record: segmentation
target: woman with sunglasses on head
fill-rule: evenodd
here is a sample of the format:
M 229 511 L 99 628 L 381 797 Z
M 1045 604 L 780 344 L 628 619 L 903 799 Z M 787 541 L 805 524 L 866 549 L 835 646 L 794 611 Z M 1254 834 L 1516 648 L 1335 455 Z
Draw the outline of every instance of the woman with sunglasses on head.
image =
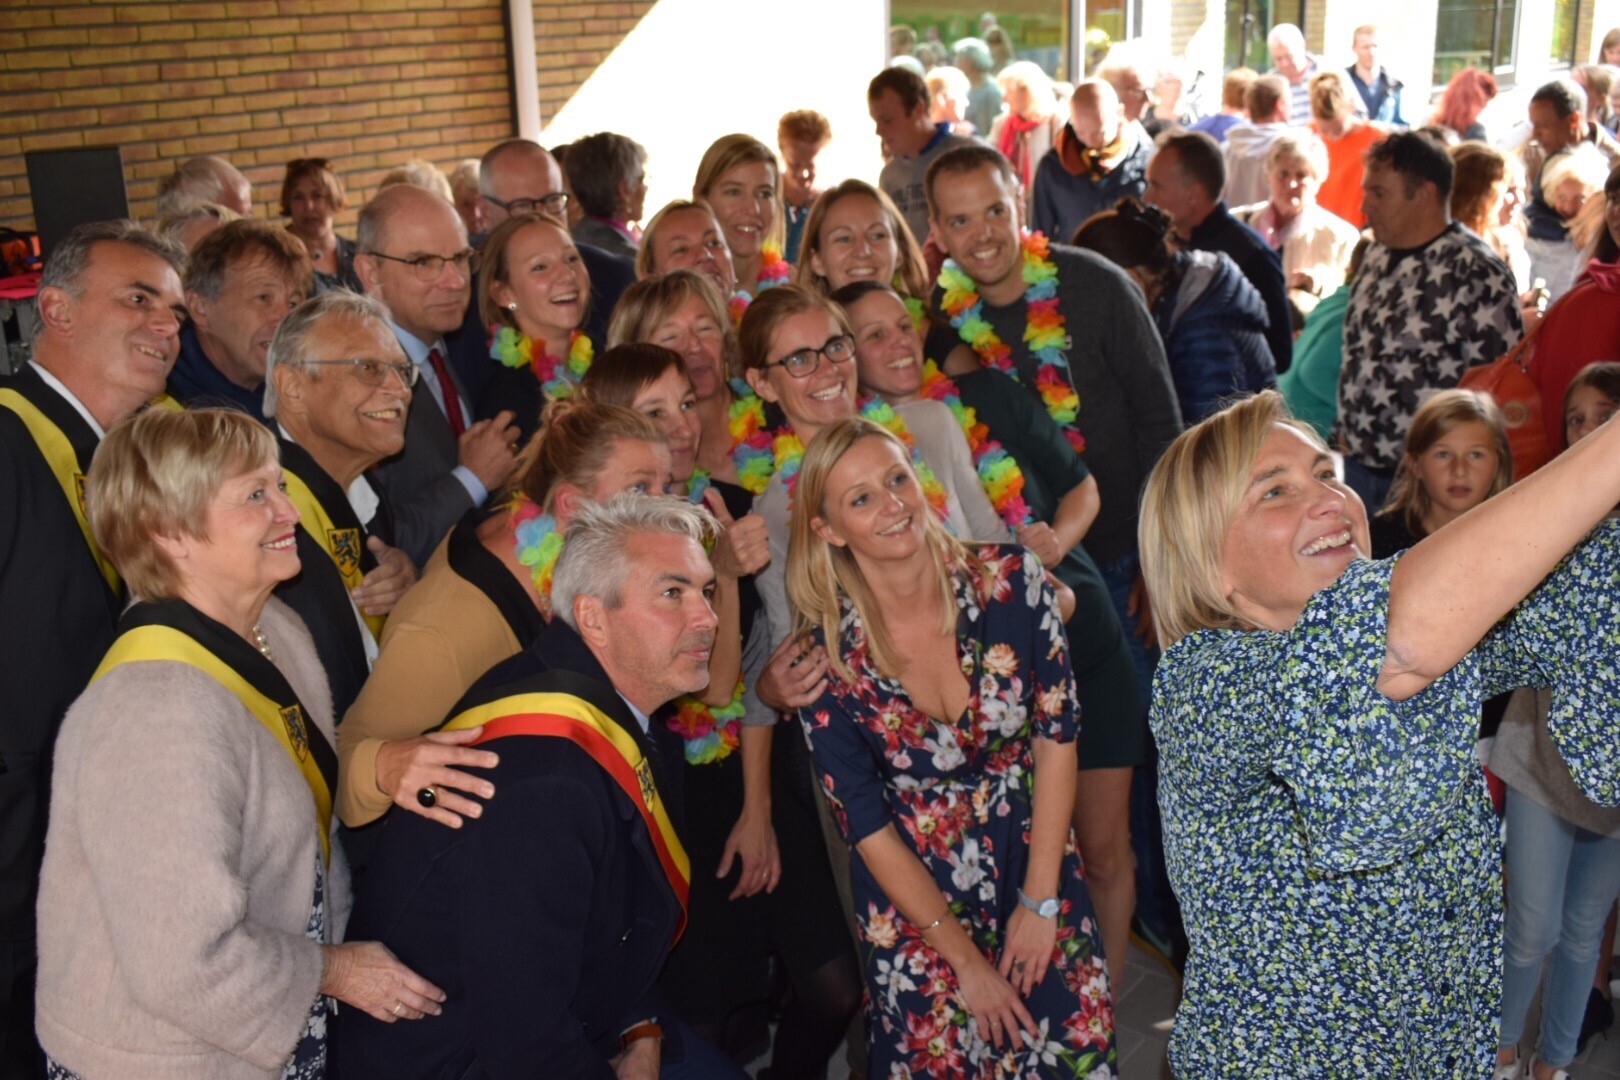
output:
M 289 218 L 287 228 L 305 244 L 314 266 L 316 291 L 344 288 L 357 292 L 362 291 L 362 284 L 354 268 L 356 242 L 335 233 L 334 215 L 348 206 L 343 184 L 325 158 L 301 158 L 288 163 L 280 194 L 280 212 Z

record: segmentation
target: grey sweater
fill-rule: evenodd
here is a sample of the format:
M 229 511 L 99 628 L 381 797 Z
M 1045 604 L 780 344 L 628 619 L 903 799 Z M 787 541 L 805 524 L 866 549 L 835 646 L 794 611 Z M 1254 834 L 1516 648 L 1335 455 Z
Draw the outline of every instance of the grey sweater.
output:
M 1620 808 L 1603 807 L 1585 796 L 1576 785 L 1548 730 L 1547 723 L 1551 700 L 1550 688 L 1515 690 L 1491 749 L 1489 768 L 1509 786 L 1571 824 L 1612 839 L 1620 839 Z
M 1090 252 L 1055 244 L 1050 248 L 1058 271 L 1059 302 L 1072 343 L 1067 355 L 1071 379 L 1081 402 L 1076 426 L 1085 439 L 1084 460 L 1097 479 L 1102 509 L 1083 543 L 1098 564 L 1111 562 L 1135 551 L 1139 498 L 1147 476 L 1160 455 L 1182 429 L 1182 420 L 1162 343 L 1137 286 L 1120 270 Z M 1034 394 L 1036 364 L 1023 342 L 1026 306 L 1022 298 L 1009 306 L 984 305 L 984 316 L 1012 351 L 1025 387 Z M 932 305 L 943 319 L 942 290 L 935 289 Z

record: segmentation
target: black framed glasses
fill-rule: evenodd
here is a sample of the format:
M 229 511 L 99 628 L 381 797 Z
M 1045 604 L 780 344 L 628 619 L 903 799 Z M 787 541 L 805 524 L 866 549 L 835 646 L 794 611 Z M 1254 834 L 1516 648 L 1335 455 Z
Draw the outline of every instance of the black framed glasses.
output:
M 301 362 L 306 366 L 345 366 L 350 368 L 354 377 L 364 385 L 373 388 L 382 387 L 390 374 L 396 376 L 407 389 L 413 388 L 419 377 L 419 368 L 414 364 L 389 361 L 373 358 L 352 358 L 328 360 L 306 360 Z
M 488 195 L 481 196 L 491 203 L 513 215 L 539 212 L 560 215 L 566 211 L 571 201 L 570 193 L 558 191 L 536 198 L 520 198 L 504 201 Z
M 418 280 L 424 282 L 436 281 L 443 273 L 446 265 L 453 265 L 459 274 L 469 279 L 476 273 L 478 264 L 478 251 L 468 248 L 452 256 L 420 255 L 409 258 L 402 258 L 375 251 L 367 251 L 360 253 L 372 257 L 400 263 L 410 268 Z
M 801 379 L 809 377 L 819 369 L 822 358 L 835 365 L 847 363 L 855 358 L 855 340 L 850 334 L 841 334 L 826 341 L 822 347 L 801 349 L 779 360 L 766 363 L 763 368 L 780 366 L 793 378 Z

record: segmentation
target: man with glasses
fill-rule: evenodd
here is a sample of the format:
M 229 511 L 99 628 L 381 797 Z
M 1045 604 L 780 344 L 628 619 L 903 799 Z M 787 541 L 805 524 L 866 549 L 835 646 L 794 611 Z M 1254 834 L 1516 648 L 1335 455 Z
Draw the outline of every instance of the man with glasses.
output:
M 417 576 L 410 558 L 393 543 L 392 515 L 369 474 L 379 462 L 402 451 L 417 369 L 406 357 L 379 302 L 345 291 L 333 291 L 303 302 L 280 324 L 269 350 L 265 410 L 277 432 L 288 493 L 301 515 L 297 541 L 302 567 L 299 575 L 278 587 L 277 594 L 300 614 L 311 632 L 332 687 L 334 716 L 342 717 L 370 673 L 384 619 Z
M 564 183 L 562 170 L 555 158 L 540 145 L 524 139 L 512 139 L 494 146 L 480 161 L 479 189 L 488 227 L 492 229 L 515 213 L 540 213 L 568 229 L 569 194 Z M 599 345 L 607 340 L 607 321 L 622 292 L 636 280 L 632 260 L 576 239 L 576 245 L 591 281 L 591 298 L 584 332 Z M 483 236 L 473 237 L 474 247 L 482 246 Z M 487 337 L 487 332 L 479 326 L 480 337 Z
M 473 420 L 477 389 L 462 384 L 452 366 L 446 336 L 461 330 L 467 314 L 475 266 L 462 221 L 451 204 L 438 195 L 410 185 L 396 185 L 379 192 L 360 214 L 355 265 L 368 295 L 385 304 L 396 340 L 419 373 L 420 387 L 411 402 L 404 448 L 378 467 L 377 476 L 394 510 L 397 542 L 417 565 L 422 565 L 457 520 L 505 482 L 515 460 L 517 430 L 508 411 L 486 420 Z M 494 365 L 484 349 L 483 367 Z

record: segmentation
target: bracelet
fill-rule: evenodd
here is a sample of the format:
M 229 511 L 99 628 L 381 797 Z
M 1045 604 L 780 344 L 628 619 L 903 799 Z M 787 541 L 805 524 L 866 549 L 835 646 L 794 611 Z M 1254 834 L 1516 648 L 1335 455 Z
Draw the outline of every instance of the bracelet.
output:
M 621 1051 L 628 1049 L 632 1043 L 643 1039 L 662 1039 L 663 1032 L 661 1026 L 655 1022 L 647 1021 L 635 1025 L 625 1031 L 620 1037 L 619 1043 Z
M 925 935 L 929 932 L 939 927 L 945 920 L 946 916 L 942 915 L 929 924 L 919 929 L 919 935 Z

